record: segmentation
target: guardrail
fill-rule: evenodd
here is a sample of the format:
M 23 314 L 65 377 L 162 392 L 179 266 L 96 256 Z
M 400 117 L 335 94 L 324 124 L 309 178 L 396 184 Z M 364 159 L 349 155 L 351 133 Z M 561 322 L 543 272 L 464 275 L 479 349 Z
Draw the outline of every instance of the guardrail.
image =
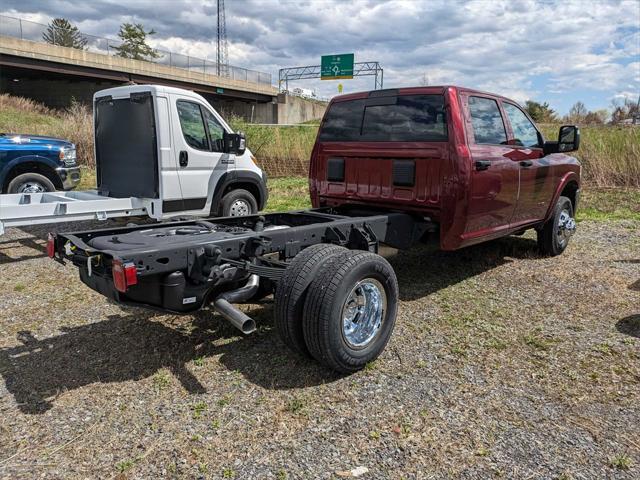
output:
M 206 74 L 222 76 L 235 80 L 268 85 L 272 85 L 272 74 L 233 66 L 224 66 L 208 60 L 161 49 L 153 49 L 160 57 L 153 59 L 144 59 L 147 61 Z M 48 29 L 47 25 L 11 17 L 0 15 L 0 35 L 8 36 L 41 43 L 59 45 L 56 39 L 56 30 L 52 30 L 52 38 L 48 41 L 43 38 Z M 81 37 L 86 43 L 82 49 L 95 53 L 118 56 L 117 48 L 123 43 L 118 40 L 100 37 L 78 32 Z

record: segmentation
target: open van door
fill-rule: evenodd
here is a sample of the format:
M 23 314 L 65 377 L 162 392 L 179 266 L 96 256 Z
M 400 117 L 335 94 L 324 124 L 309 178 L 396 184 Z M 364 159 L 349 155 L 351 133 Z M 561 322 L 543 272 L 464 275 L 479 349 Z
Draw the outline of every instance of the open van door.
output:
M 121 98 L 115 98 L 110 95 L 95 97 L 94 119 L 97 174 L 97 184 L 100 194 L 118 198 L 135 197 L 159 199 L 157 134 L 153 99 L 150 91 L 132 92 Z

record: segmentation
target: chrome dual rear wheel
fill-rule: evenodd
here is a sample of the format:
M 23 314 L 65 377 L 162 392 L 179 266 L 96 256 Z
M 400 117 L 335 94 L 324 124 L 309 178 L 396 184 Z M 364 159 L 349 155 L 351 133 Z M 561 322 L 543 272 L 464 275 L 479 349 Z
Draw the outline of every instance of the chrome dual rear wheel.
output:
M 387 300 L 384 288 L 380 282 L 373 278 L 367 278 L 360 281 L 352 288 L 344 302 L 342 309 L 342 331 L 345 342 L 352 348 L 357 349 L 365 347 L 373 340 L 380 331 L 387 308 Z

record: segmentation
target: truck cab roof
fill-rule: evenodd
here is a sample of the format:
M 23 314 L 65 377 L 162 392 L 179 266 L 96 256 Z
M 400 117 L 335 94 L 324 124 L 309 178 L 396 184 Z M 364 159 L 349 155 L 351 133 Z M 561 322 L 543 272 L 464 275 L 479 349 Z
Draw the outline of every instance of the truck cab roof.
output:
M 407 87 L 388 89 L 357 92 L 336 96 L 331 101 L 330 103 L 372 97 L 382 97 L 398 95 L 440 94 L 448 90 L 454 93 L 463 92 L 496 98 L 513 103 L 519 103 L 514 100 L 504 96 L 489 92 L 475 89 L 458 85 L 434 85 L 432 86 L 427 86 Z

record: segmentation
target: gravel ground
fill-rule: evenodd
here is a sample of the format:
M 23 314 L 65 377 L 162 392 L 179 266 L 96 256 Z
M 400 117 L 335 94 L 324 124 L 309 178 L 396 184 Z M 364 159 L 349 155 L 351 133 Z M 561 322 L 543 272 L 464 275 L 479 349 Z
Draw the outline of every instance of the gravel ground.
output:
M 423 247 L 389 256 L 399 278 L 401 301 L 396 331 L 382 358 L 352 376 L 337 376 L 286 350 L 273 329 L 271 300 L 245 308 L 259 320 L 259 331 L 245 339 L 211 311 L 181 317 L 119 307 L 82 285 L 73 266 L 62 266 L 44 257 L 44 229 L 10 230 L 0 241 L 0 475 L 4 478 L 367 478 L 558 478 L 562 479 L 640 478 L 640 221 L 582 222 L 570 248 L 560 258 L 538 258 L 532 235 L 508 238 L 453 253 L 442 253 Z

